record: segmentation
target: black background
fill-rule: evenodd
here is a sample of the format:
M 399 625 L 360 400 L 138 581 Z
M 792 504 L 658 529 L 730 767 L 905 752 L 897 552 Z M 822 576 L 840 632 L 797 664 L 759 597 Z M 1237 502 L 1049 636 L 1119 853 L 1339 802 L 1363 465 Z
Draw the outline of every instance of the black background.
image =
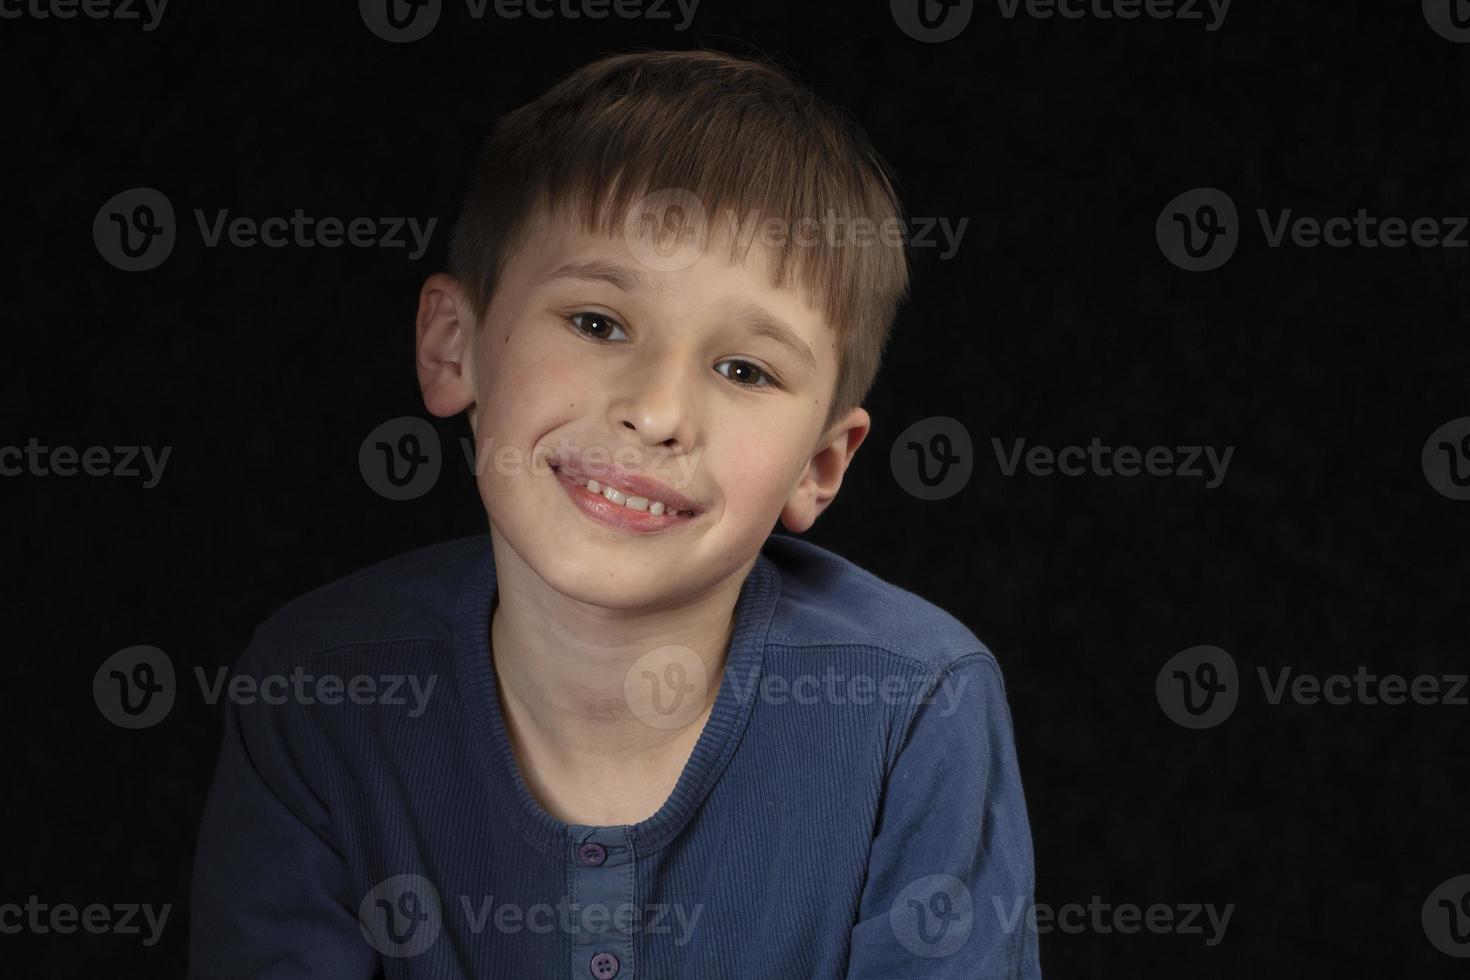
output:
M 233 662 L 254 625 L 291 597 L 378 559 L 485 528 L 485 515 L 456 449 L 464 419 L 434 422 L 453 455 L 431 493 L 398 503 L 371 492 L 356 464 L 363 436 L 387 419 L 424 412 L 412 368 L 412 316 L 421 279 L 444 264 L 448 230 L 479 139 L 493 119 L 601 52 L 701 46 L 772 57 L 858 116 L 898 175 L 910 215 L 971 219 L 956 257 L 916 248 L 915 283 L 868 407 L 875 427 L 811 539 L 954 612 L 997 652 L 1005 671 L 1035 841 L 1038 903 L 1235 903 L 1223 943 L 1182 935 L 1042 934 L 1047 977 L 1460 977 L 1466 968 L 1427 940 L 1419 910 L 1438 883 L 1470 870 L 1465 707 L 1267 704 L 1255 668 L 1324 674 L 1465 672 L 1468 504 L 1436 493 L 1419 464 L 1429 433 L 1469 411 L 1465 248 L 1268 248 L 1254 213 L 1436 217 L 1470 214 L 1470 49 L 1431 32 L 1417 4 L 1235 4 L 1217 32 L 1200 21 L 1006 18 L 988 1 L 957 40 L 922 44 L 898 29 L 886 3 L 702 2 L 687 32 L 666 21 L 472 18 L 453 0 L 429 38 L 396 45 L 371 34 L 352 4 L 176 4 L 152 33 L 135 21 L 0 19 L 0 90 L 6 94 L 3 444 L 173 447 L 160 485 L 112 477 L 6 476 L 7 643 L 3 783 L 10 831 L 0 901 L 174 903 L 161 943 L 144 949 L 137 936 L 0 936 L 0 975 L 183 975 L 191 852 L 220 734 L 220 713 L 187 681 L 169 718 L 142 732 L 113 727 L 93 704 L 92 674 L 110 653 L 139 643 L 160 646 L 183 675 Z M 438 217 L 429 253 L 414 263 L 402 249 L 204 248 L 191 211 L 309 215 Z M 1085 445 L 1095 435 L 1111 445 L 1237 447 L 1226 479 L 1001 476 L 989 440 Z M 1242 244 L 1222 268 L 1195 274 L 1172 266 L 1154 239 L 1155 218 L 1174 195 L 1202 185 L 1225 189 L 1241 212 Z M 1155 698 L 1154 679 L 1169 656 L 1200 643 L 1229 650 L 1244 680 L 1239 708 L 1219 727 L 1191 732 L 1168 720 Z M 100 257 L 90 227 L 105 200 L 138 185 L 162 190 L 180 215 L 178 246 L 158 269 L 123 273 Z M 975 475 L 960 495 L 930 503 L 903 492 L 889 466 L 889 449 L 905 426 L 933 415 L 960 419 L 975 441 Z

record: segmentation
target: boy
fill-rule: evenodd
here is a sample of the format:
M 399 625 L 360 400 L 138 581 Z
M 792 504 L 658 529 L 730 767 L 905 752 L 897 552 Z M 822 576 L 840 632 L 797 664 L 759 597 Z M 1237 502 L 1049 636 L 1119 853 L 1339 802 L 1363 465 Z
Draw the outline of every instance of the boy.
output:
M 261 626 L 235 669 L 260 681 L 298 671 L 347 678 L 361 696 L 227 704 L 225 741 L 200 836 L 192 904 L 193 977 L 554 977 L 574 980 L 1038 977 L 1030 833 L 1000 672 L 987 648 L 951 615 L 816 546 L 770 532 L 775 521 L 800 534 L 830 505 L 870 423 L 861 407 L 908 275 L 894 192 L 870 143 L 846 118 L 774 67 L 710 52 L 626 54 L 592 63 L 499 123 L 485 146 L 451 242 L 450 271 L 424 283 L 416 320 L 416 366 L 427 409 L 442 417 L 466 411 L 477 442 L 477 481 L 491 531 L 378 564 L 289 604 Z M 379 693 L 405 682 L 426 696 L 416 710 Z

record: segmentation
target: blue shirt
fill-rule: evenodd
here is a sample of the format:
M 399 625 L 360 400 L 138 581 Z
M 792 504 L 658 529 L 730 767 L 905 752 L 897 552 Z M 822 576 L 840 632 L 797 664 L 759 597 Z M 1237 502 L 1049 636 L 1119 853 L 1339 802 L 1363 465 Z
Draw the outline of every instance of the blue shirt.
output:
M 488 534 L 419 550 L 365 569 L 289 603 L 259 626 L 234 670 L 226 698 L 224 739 L 199 838 L 191 902 L 191 978 L 555 978 L 559 980 L 885 980 L 1040 977 L 1037 936 L 1028 923 L 1034 888 L 1032 844 L 1002 677 L 993 654 L 953 616 L 822 548 L 793 537 L 771 535 L 740 590 L 726 666 L 707 722 L 669 798 L 654 815 L 632 826 L 568 825 L 541 809 L 521 777 L 499 705 L 488 630 L 497 581 Z

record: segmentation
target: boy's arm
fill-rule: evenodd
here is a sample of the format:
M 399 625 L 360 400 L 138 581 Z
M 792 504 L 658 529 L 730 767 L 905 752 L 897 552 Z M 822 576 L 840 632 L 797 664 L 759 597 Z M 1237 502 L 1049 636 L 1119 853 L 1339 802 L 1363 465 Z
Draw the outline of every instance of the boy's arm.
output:
M 312 787 L 317 753 L 302 705 L 292 703 L 288 689 L 284 704 L 267 704 L 258 692 L 249 703 L 234 703 L 225 687 L 224 738 L 200 830 L 191 897 L 189 980 L 236 978 L 279 980 L 310 977 L 369 978 L 377 975 L 377 956 L 358 929 L 357 908 L 348 868 L 333 840 L 329 810 Z M 254 640 L 231 673 L 260 677 L 265 673 Z
M 1028 925 L 1034 890 L 1033 851 L 1009 713 L 999 668 L 987 653 L 963 657 L 947 668 L 916 711 L 887 780 L 857 922 L 851 933 L 848 979 L 979 980 L 1038 980 L 1040 973 L 1037 935 Z

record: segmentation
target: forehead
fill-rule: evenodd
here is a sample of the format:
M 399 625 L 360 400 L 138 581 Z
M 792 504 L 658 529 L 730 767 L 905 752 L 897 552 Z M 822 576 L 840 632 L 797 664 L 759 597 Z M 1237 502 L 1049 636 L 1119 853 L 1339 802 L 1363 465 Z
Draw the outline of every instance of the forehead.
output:
M 540 211 L 528 222 L 528 233 L 522 246 L 537 251 L 542 262 L 557 261 L 569 255 L 592 255 L 617 261 L 640 273 L 649 284 L 670 288 L 682 280 L 675 274 L 690 270 L 693 278 L 708 276 L 784 291 L 816 309 L 810 289 L 793 281 L 775 284 L 780 265 L 778 253 L 753 236 L 740 233 L 738 217 L 727 220 L 701 216 L 696 229 L 680 223 L 666 211 L 657 216 L 631 209 L 622 218 L 605 220 L 585 219 L 564 209 L 552 212 Z

